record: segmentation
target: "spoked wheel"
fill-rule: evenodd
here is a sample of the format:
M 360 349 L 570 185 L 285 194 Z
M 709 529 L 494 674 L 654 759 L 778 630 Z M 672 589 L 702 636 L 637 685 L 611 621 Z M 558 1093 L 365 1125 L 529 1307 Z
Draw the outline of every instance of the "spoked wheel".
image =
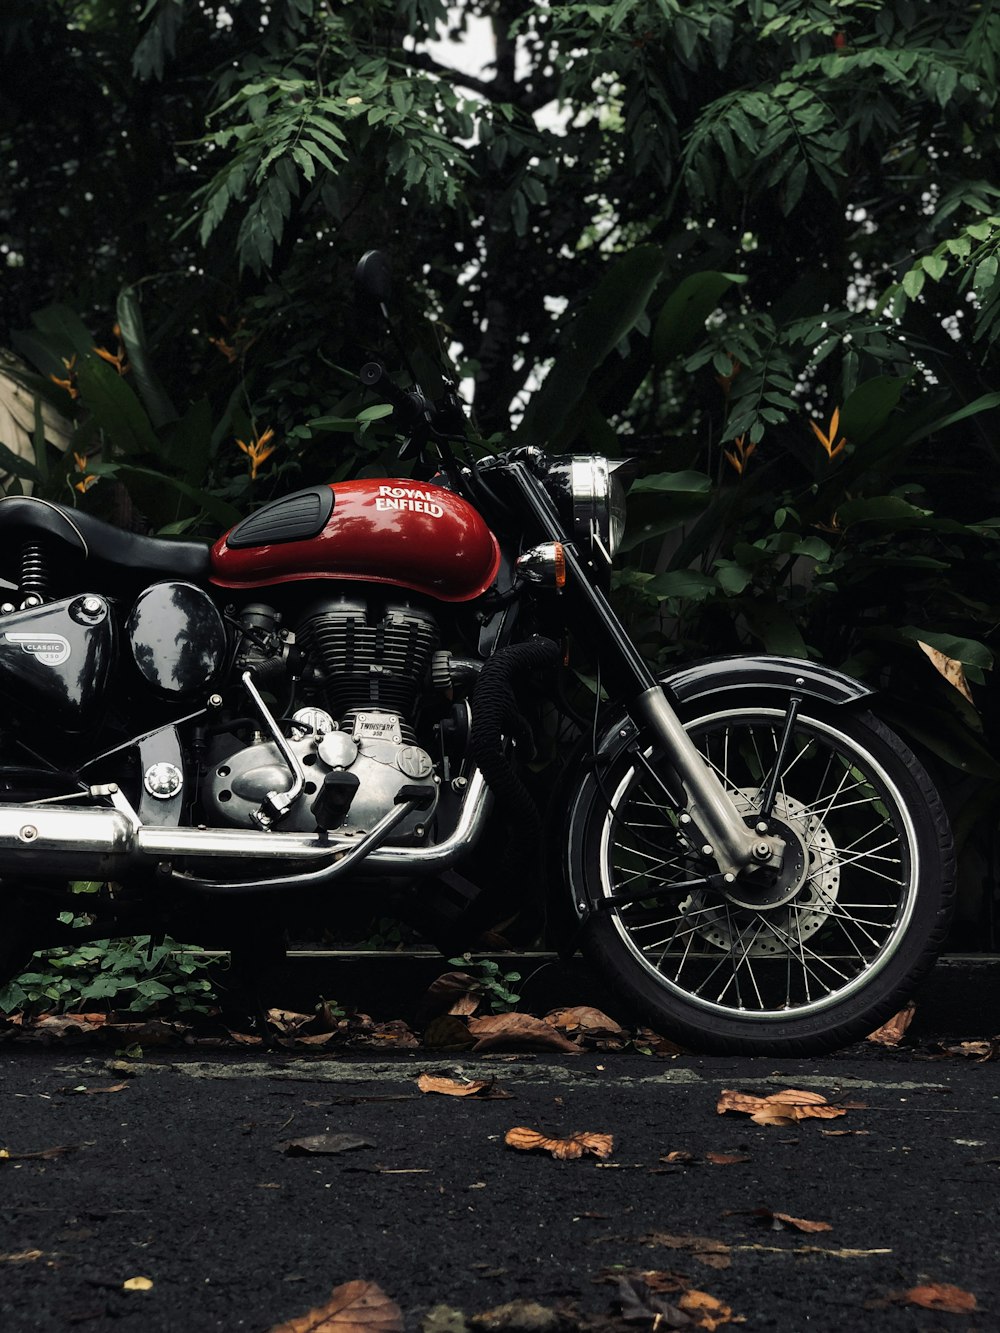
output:
M 781 867 L 745 871 L 727 885 L 691 840 L 666 799 L 662 761 L 653 748 L 626 755 L 591 781 L 582 845 L 571 850 L 571 883 L 577 900 L 595 905 L 585 932 L 585 948 L 608 982 L 636 1005 L 650 1022 L 697 1050 L 794 1055 L 822 1051 L 862 1038 L 895 1013 L 942 946 L 954 898 L 954 855 L 943 805 L 924 770 L 898 737 L 871 715 L 804 703 L 795 717 L 781 704 L 706 702 L 684 724 L 750 826 L 776 834 L 786 842 Z

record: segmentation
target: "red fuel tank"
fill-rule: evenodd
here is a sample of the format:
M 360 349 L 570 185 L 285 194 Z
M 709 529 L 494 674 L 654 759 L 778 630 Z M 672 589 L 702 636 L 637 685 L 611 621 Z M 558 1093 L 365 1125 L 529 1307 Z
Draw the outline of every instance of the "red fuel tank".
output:
M 312 487 L 268 503 L 230 530 L 212 549 L 211 583 L 225 588 L 249 589 L 286 582 L 321 579 L 363 581 L 394 585 L 449 602 L 468 601 L 481 595 L 495 579 L 500 562 L 499 544 L 477 511 L 463 498 L 440 486 L 403 479 L 367 479 Z

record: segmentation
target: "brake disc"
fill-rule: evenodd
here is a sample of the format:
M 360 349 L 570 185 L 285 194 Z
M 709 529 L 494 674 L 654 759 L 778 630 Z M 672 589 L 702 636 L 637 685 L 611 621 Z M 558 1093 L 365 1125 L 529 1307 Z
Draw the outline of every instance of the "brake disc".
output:
M 765 925 L 746 950 L 748 956 L 778 956 L 793 951 L 796 944 L 816 934 L 826 922 L 839 890 L 840 872 L 836 846 L 821 818 L 801 802 L 785 794 L 776 796 L 771 822 L 785 825 L 802 839 L 807 859 L 802 885 L 791 901 L 774 907 L 755 909 L 719 901 L 717 893 L 697 889 L 679 904 L 680 913 L 697 921 L 696 933 L 708 943 L 727 952 L 741 943 L 743 935 L 760 923 Z M 731 799 L 743 815 L 756 816 L 758 792 L 742 789 L 730 792 Z

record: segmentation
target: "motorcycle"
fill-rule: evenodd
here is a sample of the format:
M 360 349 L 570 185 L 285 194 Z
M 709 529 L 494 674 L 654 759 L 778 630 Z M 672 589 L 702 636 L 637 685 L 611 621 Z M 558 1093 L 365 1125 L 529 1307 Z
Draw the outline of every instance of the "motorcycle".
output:
M 814 661 L 759 654 L 712 658 L 657 677 L 647 665 L 609 601 L 610 569 L 626 520 L 622 466 L 600 456 L 551 456 L 535 445 L 488 456 L 472 447 L 454 388 L 433 402 L 370 361 L 359 378 L 392 407 L 410 465 L 408 475 L 314 485 L 263 504 L 212 544 L 126 533 L 84 512 L 28 495 L 0 499 L 0 573 L 14 586 L 0 609 L 0 889 L 3 905 L 0 980 L 14 976 L 37 947 L 136 934 L 213 942 L 258 961 L 277 948 L 295 915 L 334 922 L 386 900 L 452 951 L 518 907 L 566 955 L 581 948 L 606 987 L 636 1016 L 695 1051 L 796 1055 L 825 1051 L 864 1037 L 898 1010 L 943 945 L 954 897 L 955 859 L 942 799 L 909 748 L 873 713 L 870 688 Z M 575 738 L 555 780 L 534 762 L 551 718 L 569 719 Z M 373 251 L 360 265 L 361 284 L 384 311 L 388 275 Z M 101 882 L 82 927 L 63 924 L 79 879 Z M 594 664 L 587 709 L 572 700 L 576 660 Z

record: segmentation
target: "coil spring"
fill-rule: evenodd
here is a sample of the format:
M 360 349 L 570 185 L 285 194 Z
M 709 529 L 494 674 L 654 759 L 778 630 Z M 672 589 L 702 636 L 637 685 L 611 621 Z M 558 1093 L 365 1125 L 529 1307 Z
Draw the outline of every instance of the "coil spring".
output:
M 49 583 L 47 566 L 42 546 L 38 543 L 27 543 L 23 546 L 21 556 L 20 589 L 23 598 L 37 597 L 39 602 L 44 601 L 48 593 Z

